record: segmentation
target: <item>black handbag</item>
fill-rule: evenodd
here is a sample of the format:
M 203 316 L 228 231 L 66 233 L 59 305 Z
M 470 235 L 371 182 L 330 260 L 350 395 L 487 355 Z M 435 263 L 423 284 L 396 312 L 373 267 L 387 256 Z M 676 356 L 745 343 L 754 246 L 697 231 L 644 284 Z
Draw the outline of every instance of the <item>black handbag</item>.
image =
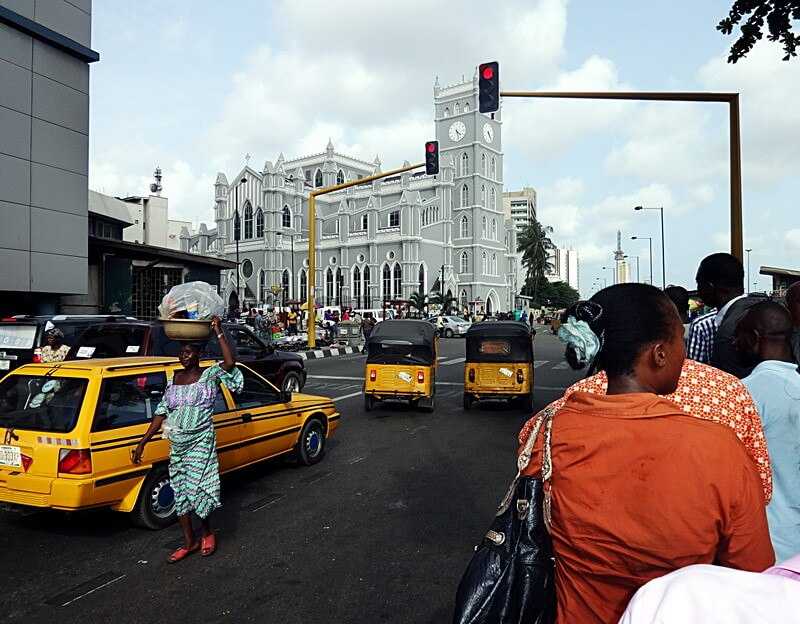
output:
M 552 473 L 550 450 L 550 438 L 553 410 L 546 410 L 539 417 L 523 450 L 518 459 L 518 472 L 499 507 L 494 521 L 482 542 L 478 546 L 460 582 L 456 596 L 453 624 L 551 624 L 556 619 L 555 571 L 552 546 L 548 528 L 550 520 L 550 498 L 544 487 Z M 544 449 L 541 475 L 536 477 L 522 477 L 521 473 L 529 465 L 532 449 L 544 423 Z

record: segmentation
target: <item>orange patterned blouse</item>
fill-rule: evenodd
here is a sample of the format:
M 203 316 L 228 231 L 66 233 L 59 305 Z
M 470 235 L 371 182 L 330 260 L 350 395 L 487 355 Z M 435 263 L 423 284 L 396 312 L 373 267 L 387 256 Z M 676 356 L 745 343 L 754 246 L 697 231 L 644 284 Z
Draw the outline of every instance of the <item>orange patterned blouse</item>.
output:
M 684 363 L 678 386 L 674 394 L 665 396 L 691 416 L 720 423 L 732 428 L 756 463 L 767 503 L 772 499 L 772 472 L 766 443 L 760 418 L 754 403 L 748 391 L 738 378 L 706 364 L 687 359 Z M 550 404 L 557 410 L 562 408 L 568 396 L 575 392 L 581 391 L 596 394 L 606 394 L 608 382 L 605 372 L 600 373 L 577 382 L 566 390 L 564 396 Z M 535 417 L 526 422 L 519 435 L 520 446 L 526 442 L 535 421 Z

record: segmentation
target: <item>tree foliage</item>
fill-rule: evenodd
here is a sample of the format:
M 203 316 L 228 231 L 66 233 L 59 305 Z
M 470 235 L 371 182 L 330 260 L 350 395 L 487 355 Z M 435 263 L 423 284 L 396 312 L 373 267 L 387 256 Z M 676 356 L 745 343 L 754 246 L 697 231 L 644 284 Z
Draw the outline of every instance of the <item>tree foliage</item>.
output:
M 740 27 L 741 34 L 731 47 L 727 62 L 734 63 L 746 56 L 763 36 L 765 23 L 767 27 L 767 39 L 772 42 L 781 41 L 785 55 L 782 60 L 787 61 L 797 55 L 797 48 L 800 44 L 800 35 L 793 33 L 793 21 L 800 20 L 800 0 L 735 0 L 727 17 L 719 22 L 716 29 L 729 36 L 736 26 Z
M 456 299 L 447 293 L 436 292 L 430 296 L 428 300 L 430 304 L 440 306 L 441 312 L 443 314 L 449 314 L 454 305 L 458 303 L 457 299 Z
M 577 302 L 580 298 L 579 292 L 573 288 L 568 283 L 561 281 L 546 284 L 540 291 L 539 297 L 542 304 L 559 309 L 567 308 Z
M 424 314 L 428 301 L 427 296 L 420 292 L 416 291 L 411 294 L 410 299 L 410 308 L 415 309 L 422 315 Z
M 553 265 L 550 261 L 550 253 L 555 247 L 548 235 L 553 232 L 553 228 L 549 226 L 543 226 L 538 220 L 534 219 L 518 234 L 518 251 L 522 253 L 522 264 L 526 271 L 526 295 L 536 298 L 538 289 L 547 282 L 545 275 L 554 269 Z

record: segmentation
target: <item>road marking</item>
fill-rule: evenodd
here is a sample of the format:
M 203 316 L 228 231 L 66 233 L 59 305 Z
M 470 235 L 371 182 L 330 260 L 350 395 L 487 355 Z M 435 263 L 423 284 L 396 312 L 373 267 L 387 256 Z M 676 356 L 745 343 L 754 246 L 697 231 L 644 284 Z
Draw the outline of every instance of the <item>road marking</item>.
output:
M 57 606 L 65 607 L 81 599 L 94 593 L 119 581 L 127 577 L 125 574 L 115 577 L 110 573 L 105 573 L 94 578 L 46 601 L 45 604 Z M 92 588 L 84 591 L 88 587 Z M 101 584 L 97 585 L 98 581 Z M 76 594 L 74 592 L 81 592 Z
M 570 368 L 568 363 L 566 362 L 560 362 L 554 366 L 553 367 L 554 370 L 565 370 L 569 368 Z
M 319 379 L 338 380 L 363 381 L 365 378 L 361 377 L 335 376 L 319 375 L 309 375 L 309 380 Z
M 301 481 L 308 485 L 313 484 L 333 474 L 330 470 L 316 475 L 312 475 L 309 478 L 301 479 Z
M 534 362 L 534 368 L 538 368 L 543 365 L 549 363 L 549 360 L 540 360 Z
M 409 431 L 408 432 L 409 435 L 414 435 L 420 431 L 427 429 L 428 429 L 428 425 L 423 425 L 415 428 Z
M 361 391 L 357 391 L 352 393 L 333 398 L 334 403 L 335 401 L 339 401 L 358 396 L 364 393 Z
M 283 498 L 284 498 L 284 494 L 275 494 L 271 496 L 257 501 L 248 506 L 246 509 L 251 512 L 256 512 L 261 510 L 272 505 Z
M 365 460 L 367 458 L 363 456 L 359 456 L 347 461 L 348 465 L 353 465 Z
M 441 362 L 441 365 L 446 366 L 452 365 L 465 362 L 466 358 L 464 357 L 460 357 L 462 358 L 456 358 L 452 360 Z

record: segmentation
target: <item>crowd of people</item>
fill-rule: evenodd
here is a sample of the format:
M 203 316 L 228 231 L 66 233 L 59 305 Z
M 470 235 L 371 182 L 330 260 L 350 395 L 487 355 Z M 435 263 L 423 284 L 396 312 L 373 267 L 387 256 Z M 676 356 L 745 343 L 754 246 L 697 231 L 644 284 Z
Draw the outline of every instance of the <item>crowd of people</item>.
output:
M 685 289 L 673 286 L 665 291 L 641 283 L 610 286 L 567 310 L 559 334 L 566 343 L 566 359 L 575 369 L 588 368 L 588 374 L 554 403 L 551 436 L 552 475 L 546 484 L 551 507 L 550 534 L 555 554 L 557 623 L 597 623 L 797 621 L 800 610 L 800 374 L 800 282 L 790 289 L 784 301 L 744 293 L 744 271 L 740 260 L 722 252 L 703 259 L 696 274 L 698 295 L 711 310 L 688 323 L 689 296 Z M 538 438 L 526 475 L 539 475 L 544 442 Z M 525 447 L 539 413 L 519 433 L 520 450 Z

